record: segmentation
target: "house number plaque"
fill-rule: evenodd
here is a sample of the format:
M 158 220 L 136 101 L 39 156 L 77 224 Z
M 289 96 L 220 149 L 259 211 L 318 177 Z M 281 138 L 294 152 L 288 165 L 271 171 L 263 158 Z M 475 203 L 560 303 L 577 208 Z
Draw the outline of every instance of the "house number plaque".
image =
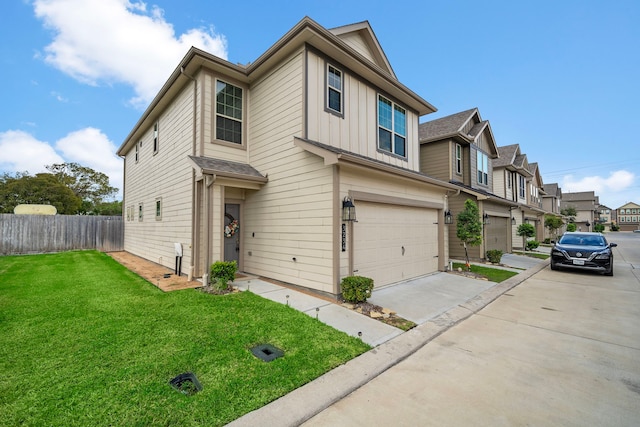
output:
M 346 250 L 346 225 L 344 222 L 341 226 L 341 236 L 342 252 L 345 252 Z

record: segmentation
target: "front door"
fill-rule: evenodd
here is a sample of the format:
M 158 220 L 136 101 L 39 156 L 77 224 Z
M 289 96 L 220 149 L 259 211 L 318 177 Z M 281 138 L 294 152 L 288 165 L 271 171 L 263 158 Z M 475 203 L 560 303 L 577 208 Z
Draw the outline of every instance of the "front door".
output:
M 240 204 L 225 204 L 224 235 L 224 261 L 236 261 L 239 267 L 240 242 Z

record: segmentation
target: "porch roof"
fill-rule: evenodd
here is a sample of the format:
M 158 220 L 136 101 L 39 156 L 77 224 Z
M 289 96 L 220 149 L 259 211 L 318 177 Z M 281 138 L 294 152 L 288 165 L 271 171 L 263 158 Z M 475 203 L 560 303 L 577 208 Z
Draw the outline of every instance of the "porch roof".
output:
M 193 165 L 194 168 L 198 169 L 200 173 L 205 174 L 250 181 L 264 183 L 268 182 L 268 178 L 264 176 L 249 164 L 235 162 L 219 159 L 207 157 L 188 156 Z

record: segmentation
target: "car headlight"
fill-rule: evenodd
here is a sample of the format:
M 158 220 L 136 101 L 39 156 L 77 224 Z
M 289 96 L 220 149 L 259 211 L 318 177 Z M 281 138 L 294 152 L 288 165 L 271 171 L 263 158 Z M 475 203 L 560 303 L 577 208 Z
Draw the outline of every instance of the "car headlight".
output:
M 601 259 L 599 260 L 608 259 L 610 258 L 610 253 L 608 252 L 600 252 L 595 258 L 596 259 Z

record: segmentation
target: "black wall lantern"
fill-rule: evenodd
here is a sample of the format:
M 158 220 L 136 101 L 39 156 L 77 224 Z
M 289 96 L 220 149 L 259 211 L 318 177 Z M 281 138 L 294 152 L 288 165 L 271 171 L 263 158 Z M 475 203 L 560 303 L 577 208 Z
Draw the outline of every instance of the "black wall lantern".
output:
M 347 222 L 352 222 L 356 221 L 356 212 L 355 207 L 350 197 L 345 197 L 342 203 L 342 221 Z
M 444 223 L 447 224 L 452 224 L 453 222 L 453 217 L 450 211 L 450 210 L 447 209 L 444 213 Z
M 517 222 L 516 221 L 515 217 L 512 217 L 511 220 L 512 227 L 514 224 L 515 226 Z
M 487 225 L 490 224 L 490 218 L 488 214 L 486 213 L 484 213 L 483 216 L 483 224 Z

